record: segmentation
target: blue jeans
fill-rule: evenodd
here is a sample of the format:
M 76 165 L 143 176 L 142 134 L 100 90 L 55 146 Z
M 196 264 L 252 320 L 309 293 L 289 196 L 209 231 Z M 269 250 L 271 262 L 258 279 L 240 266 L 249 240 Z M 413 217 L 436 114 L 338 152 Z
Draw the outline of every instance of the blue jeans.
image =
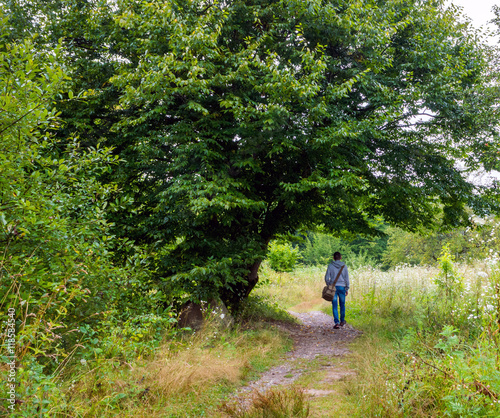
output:
M 345 291 L 346 291 L 344 286 L 336 286 L 336 292 L 334 298 L 332 302 L 332 308 L 334 320 L 335 324 L 339 324 L 340 322 L 345 321 L 345 302 L 346 296 Z M 337 303 L 337 298 L 340 305 L 340 320 L 339 322 L 339 317 Z

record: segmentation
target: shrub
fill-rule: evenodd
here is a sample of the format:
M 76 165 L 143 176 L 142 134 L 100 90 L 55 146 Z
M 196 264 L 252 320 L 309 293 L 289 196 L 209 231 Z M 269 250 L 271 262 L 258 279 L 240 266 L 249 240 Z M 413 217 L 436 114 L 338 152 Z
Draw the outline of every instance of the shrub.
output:
M 451 302 L 460 295 L 463 290 L 463 277 L 457 273 L 454 267 L 454 257 L 450 254 L 449 245 L 446 245 L 442 250 L 441 256 L 438 258 L 440 271 L 439 275 L 435 279 L 434 281 L 440 291 L 444 293 L 446 301 Z
M 275 241 L 270 243 L 268 257 L 270 267 L 274 270 L 280 272 L 288 272 L 293 270 L 298 259 L 299 254 L 298 252 L 298 248 L 293 248 L 290 244 L 286 243 L 281 244 Z

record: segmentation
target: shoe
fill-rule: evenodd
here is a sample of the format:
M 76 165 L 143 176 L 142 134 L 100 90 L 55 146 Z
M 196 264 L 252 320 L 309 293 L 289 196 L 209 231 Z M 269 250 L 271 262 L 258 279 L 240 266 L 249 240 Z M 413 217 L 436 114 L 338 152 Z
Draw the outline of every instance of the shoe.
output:
M 340 329 L 340 325 L 339 324 L 335 324 L 333 328 L 336 329 Z
M 340 327 L 344 327 L 346 325 L 346 321 L 341 321 L 340 323 Z

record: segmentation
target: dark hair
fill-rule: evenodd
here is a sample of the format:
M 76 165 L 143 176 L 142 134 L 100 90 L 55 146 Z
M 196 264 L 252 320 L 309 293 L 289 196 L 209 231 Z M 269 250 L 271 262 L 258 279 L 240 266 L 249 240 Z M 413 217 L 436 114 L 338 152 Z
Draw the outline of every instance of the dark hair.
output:
M 340 260 L 341 258 L 341 256 L 340 252 L 335 252 L 333 255 L 334 260 Z

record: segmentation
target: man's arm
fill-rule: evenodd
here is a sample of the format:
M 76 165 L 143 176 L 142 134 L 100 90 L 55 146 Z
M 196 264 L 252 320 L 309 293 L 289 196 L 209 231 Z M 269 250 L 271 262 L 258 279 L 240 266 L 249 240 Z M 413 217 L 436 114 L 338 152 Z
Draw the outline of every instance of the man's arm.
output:
M 328 280 L 330 279 L 331 275 L 331 268 L 329 264 L 325 275 L 325 282 L 328 286 L 329 285 Z

